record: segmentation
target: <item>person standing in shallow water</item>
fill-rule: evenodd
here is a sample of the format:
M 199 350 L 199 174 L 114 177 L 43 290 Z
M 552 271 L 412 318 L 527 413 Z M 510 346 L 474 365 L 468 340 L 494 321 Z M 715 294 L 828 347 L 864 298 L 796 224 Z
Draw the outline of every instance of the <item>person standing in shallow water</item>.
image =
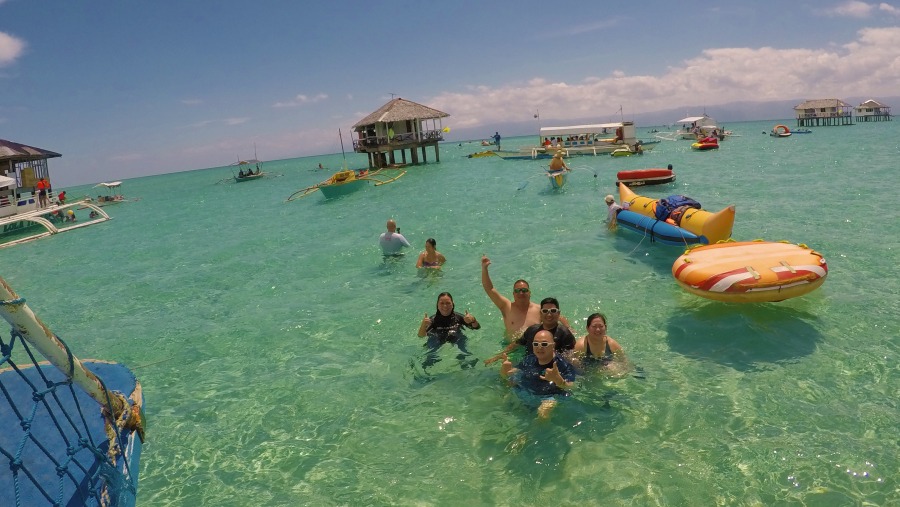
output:
M 519 391 L 539 398 L 538 417 L 542 419 L 546 419 L 557 402 L 557 398 L 567 397 L 574 384 L 576 376 L 574 367 L 556 352 L 556 342 L 551 332 L 543 329 L 536 333 L 530 345 L 532 353 L 527 354 L 515 368 L 504 353 L 503 357 L 504 361 L 500 370 L 501 376 L 507 379 L 510 385 L 515 386 Z
M 495 131 L 495 135 L 493 136 L 494 142 L 498 150 L 500 149 L 500 145 L 501 137 L 499 133 Z
M 446 262 L 445 256 L 436 250 L 436 240 L 432 238 L 428 238 L 425 243 L 425 250 L 419 255 L 416 266 L 418 268 L 441 269 L 442 265 Z
M 529 283 L 523 279 L 515 280 L 513 288 L 513 297 L 512 301 L 503 296 L 495 288 L 488 271 L 488 267 L 491 263 L 490 259 L 483 255 L 481 259 L 481 278 L 484 291 L 500 311 L 508 338 L 516 338 L 526 327 L 540 322 L 540 307 L 537 303 L 531 302 L 531 293 Z
M 387 231 L 379 236 L 379 243 L 385 256 L 395 256 L 402 255 L 402 248 L 412 246 L 400 232 L 394 220 L 389 218 L 386 225 Z
M 436 313 L 430 317 L 425 313 L 418 330 L 418 337 L 428 337 L 425 346 L 427 348 L 425 360 L 423 362 L 423 369 L 431 366 L 441 360 L 437 355 L 438 349 L 445 343 L 455 344 L 461 352 L 456 358 L 462 361 L 472 354 L 467 349 L 467 338 L 463 331 L 464 327 L 475 330 L 482 328 L 476 318 L 466 310 L 465 314 L 461 314 L 455 311 L 455 305 L 452 296 L 449 292 L 442 292 L 438 297 L 436 305 Z M 476 358 L 473 362 L 477 362 Z

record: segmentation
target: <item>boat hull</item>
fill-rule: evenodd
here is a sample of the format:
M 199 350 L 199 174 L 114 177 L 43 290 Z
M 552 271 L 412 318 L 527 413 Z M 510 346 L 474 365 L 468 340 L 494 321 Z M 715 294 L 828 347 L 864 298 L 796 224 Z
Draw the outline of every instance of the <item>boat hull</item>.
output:
M 556 171 L 558 172 L 548 173 L 547 175 L 551 185 L 551 188 L 555 189 L 559 189 L 563 188 L 567 181 L 568 175 L 568 171 Z
M 79 433 L 69 424 L 58 425 L 46 410 L 39 410 L 30 427 L 32 435 L 21 456 L 22 465 L 36 480 L 23 480 L 20 472 L 18 498 L 22 505 L 49 505 L 45 496 L 34 484 L 35 481 L 46 491 L 62 495 L 62 505 L 94 505 L 89 487 L 94 480 L 85 474 L 94 473 L 93 469 L 74 465 L 90 464 L 95 460 L 89 449 L 75 446 L 73 455 L 68 454 L 69 448 L 85 437 L 96 443 L 107 442 L 107 436 L 99 406 L 81 389 L 73 389 L 74 396 L 54 395 L 53 410 L 61 408 L 71 414 L 80 412 L 85 415 L 85 425 L 77 428 L 90 434 Z M 126 437 L 115 466 L 129 484 L 119 484 L 120 491 L 109 491 L 115 496 L 110 504 L 126 507 L 135 506 L 142 444 L 137 431 L 132 431 Z M 8 369 L 0 373 L 0 381 L 17 407 L 29 407 L 33 404 L 32 393 L 33 389 L 24 379 L 28 379 L 34 385 L 44 385 L 41 373 L 51 382 L 63 382 L 66 376 L 54 366 L 45 364 L 38 367 L 21 368 L 23 379 L 17 372 Z M 102 380 L 108 389 L 121 392 L 127 397 L 134 395 L 144 406 L 140 385 L 130 370 L 121 364 L 82 359 L 81 363 Z M 18 418 L 13 410 L 2 410 L 0 414 L 0 427 L 8 429 L 0 433 L 0 447 L 16 449 L 22 434 Z M 12 473 L 0 473 L 0 490 L 8 494 L 14 491 Z M 55 463 L 70 463 L 66 468 L 67 479 L 61 482 Z M 43 449 L 34 445 L 32 441 L 41 442 Z M 48 458 L 43 448 L 56 462 Z
M 694 248 L 679 257 L 672 266 L 672 273 L 679 285 L 692 294 L 716 301 L 741 303 L 756 302 L 777 302 L 807 294 L 823 284 L 828 273 L 827 264 L 822 255 L 802 245 L 796 245 L 788 243 L 756 241 L 752 242 L 728 242 Z
M 264 175 L 264 173 L 259 173 L 261 174 L 254 174 L 249 176 L 245 176 L 241 177 L 235 176 L 234 177 L 235 182 L 241 182 L 252 181 L 257 179 L 261 179 Z
M 319 190 L 326 199 L 336 198 L 350 194 L 363 188 L 368 184 L 366 180 L 355 179 L 353 180 L 341 183 L 333 183 L 320 186 Z
M 714 213 L 699 209 L 691 209 L 686 211 L 681 219 L 679 227 L 699 237 L 698 243 L 705 244 L 712 244 L 730 238 L 733 226 L 735 214 L 735 206 L 729 206 L 719 211 Z M 624 208 L 627 203 L 628 210 L 652 219 L 656 221 L 656 208 L 657 200 L 635 194 L 627 185 L 619 185 L 619 197 Z
M 674 182 L 676 178 L 674 171 L 667 169 L 642 169 L 638 170 L 634 170 L 618 171 L 616 185 L 625 184 L 632 187 L 637 186 L 664 184 Z

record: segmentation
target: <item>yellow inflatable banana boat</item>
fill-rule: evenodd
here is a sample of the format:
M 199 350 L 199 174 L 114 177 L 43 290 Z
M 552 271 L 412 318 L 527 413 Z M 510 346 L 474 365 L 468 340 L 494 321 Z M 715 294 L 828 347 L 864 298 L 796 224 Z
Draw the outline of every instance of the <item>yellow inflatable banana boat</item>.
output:
M 679 285 L 690 293 L 709 299 L 726 302 L 776 302 L 807 294 L 823 284 L 828 272 L 827 265 L 822 255 L 803 245 L 796 245 L 785 242 L 767 242 L 763 241 L 737 242 L 730 241 L 711 245 L 698 246 L 690 249 L 677 259 L 672 266 L 672 273 Z
M 731 205 L 715 213 L 695 208 L 688 209 L 683 212 L 677 224 L 672 224 L 693 234 L 698 237 L 698 243 L 711 244 L 730 238 L 735 218 L 735 207 Z M 620 201 L 625 209 L 656 220 L 656 206 L 658 199 L 654 199 L 637 195 L 626 185 L 622 184 L 619 188 Z

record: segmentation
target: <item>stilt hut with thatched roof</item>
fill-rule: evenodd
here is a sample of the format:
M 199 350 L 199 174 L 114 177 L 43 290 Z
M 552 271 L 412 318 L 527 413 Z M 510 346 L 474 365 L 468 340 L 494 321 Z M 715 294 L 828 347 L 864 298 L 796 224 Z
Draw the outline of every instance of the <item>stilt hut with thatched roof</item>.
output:
M 426 147 L 434 147 L 435 160 L 440 163 L 438 142 L 443 140 L 443 135 L 448 129 L 442 127 L 441 120 L 450 114 L 401 98 L 395 98 L 361 120 L 352 127 L 356 135 L 353 141 L 354 151 L 367 154 L 369 168 L 380 168 L 397 164 L 396 151 L 400 153 L 400 163 L 405 164 L 410 163 L 415 165 L 420 163 L 419 150 L 421 151 L 421 163 L 427 163 Z M 407 161 L 407 149 L 410 157 Z
M 869 99 L 859 105 L 855 109 L 856 122 L 866 122 L 891 121 L 891 107 L 881 103 L 873 99 Z
M 794 107 L 797 117 L 797 127 L 821 126 L 853 125 L 852 106 L 839 99 L 818 99 L 814 100 L 808 100 Z

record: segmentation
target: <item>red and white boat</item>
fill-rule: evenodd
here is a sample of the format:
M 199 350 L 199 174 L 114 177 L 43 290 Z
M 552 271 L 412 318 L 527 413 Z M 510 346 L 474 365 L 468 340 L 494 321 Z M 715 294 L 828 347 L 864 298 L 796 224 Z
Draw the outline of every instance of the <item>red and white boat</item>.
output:
M 676 179 L 674 171 L 669 169 L 655 168 L 647 168 L 649 169 L 628 170 L 618 171 L 616 185 L 623 183 L 630 187 L 637 186 L 664 184 L 672 182 Z

